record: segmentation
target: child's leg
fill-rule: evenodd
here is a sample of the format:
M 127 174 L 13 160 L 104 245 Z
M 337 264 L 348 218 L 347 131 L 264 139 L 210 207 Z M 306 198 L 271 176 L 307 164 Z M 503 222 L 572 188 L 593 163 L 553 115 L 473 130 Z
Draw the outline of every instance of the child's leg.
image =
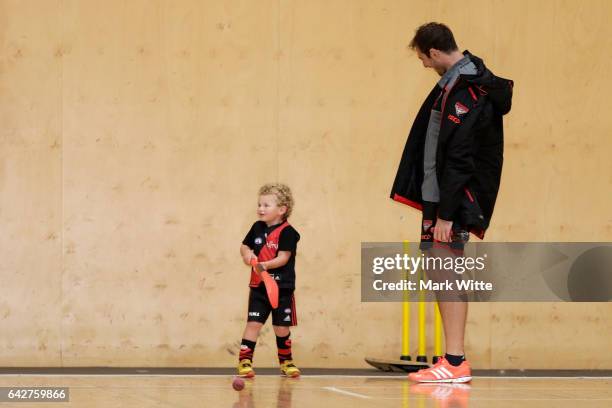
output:
M 290 334 L 290 328 L 287 326 L 273 326 L 276 337 L 277 348 L 278 354 L 279 363 L 283 364 L 282 363 L 287 360 L 292 360 L 292 356 Z
M 243 335 L 240 348 L 239 361 L 247 359 L 252 361 L 256 343 L 261 328 L 268 318 L 270 311 L 269 303 L 264 289 L 254 289 L 250 289 L 247 322 Z
M 288 360 L 292 360 L 290 333 L 290 327 L 297 325 L 297 321 L 295 307 L 295 302 L 293 290 L 289 289 L 281 289 L 279 296 L 279 307 L 272 312 L 273 322 L 273 327 L 276 337 L 278 353 L 278 359 L 281 364 Z
M 281 373 L 288 377 L 299 377 L 300 371 L 292 360 L 291 342 L 290 335 L 290 327 L 297 325 L 297 315 L 295 309 L 295 302 L 293 289 L 281 289 L 279 292 L 279 307 L 272 312 L 273 322 L 273 328 L 275 332 Z
M 266 321 L 269 315 L 271 309 L 265 293 L 265 289 L 250 289 L 247 323 L 244 331 L 239 354 L 238 375 L 242 377 L 252 378 L 255 374 L 252 365 L 256 342 L 261 328 Z
M 285 337 L 290 335 L 290 327 L 286 326 L 279 326 L 273 325 L 273 328 L 275 333 L 277 337 Z
M 256 342 L 259 335 L 259 333 L 263 325 L 262 323 L 253 321 L 248 321 L 245 328 L 243 335 L 243 339 Z
M 239 354 L 239 361 L 247 359 L 252 361 L 257 339 L 260 331 L 263 324 L 259 322 L 249 321 L 246 326 L 244 331 Z

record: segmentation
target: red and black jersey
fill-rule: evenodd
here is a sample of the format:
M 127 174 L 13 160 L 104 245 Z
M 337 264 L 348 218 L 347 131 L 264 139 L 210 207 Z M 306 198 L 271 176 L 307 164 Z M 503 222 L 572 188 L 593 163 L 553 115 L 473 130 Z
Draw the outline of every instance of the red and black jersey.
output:
M 284 266 L 279 268 L 269 269 L 268 272 L 276 281 L 280 288 L 295 289 L 295 259 L 297 247 L 297 243 L 300 238 L 299 233 L 286 221 L 280 224 L 269 226 L 263 221 L 258 221 L 253 224 L 242 243 L 252 249 L 260 261 L 264 261 L 272 259 L 277 255 L 278 251 L 290 251 L 291 255 L 289 261 Z M 258 287 L 261 283 L 257 275 L 252 272 L 250 287 Z

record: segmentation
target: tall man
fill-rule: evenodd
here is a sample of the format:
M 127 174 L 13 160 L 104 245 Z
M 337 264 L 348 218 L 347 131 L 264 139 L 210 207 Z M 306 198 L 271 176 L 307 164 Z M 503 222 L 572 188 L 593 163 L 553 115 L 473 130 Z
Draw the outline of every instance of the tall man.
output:
M 499 187 L 503 160 L 503 116 L 510 111 L 513 85 L 513 81 L 495 76 L 484 64 L 483 60 L 466 51 L 460 52 L 451 31 L 446 25 L 433 22 L 420 26 L 410 44 L 425 68 L 433 68 L 441 77 L 427 97 L 417 114 L 406 143 L 391 193 L 391 198 L 422 211 L 421 249 L 428 251 L 439 243 L 447 243 L 456 254 L 461 254 L 470 232 L 482 239 L 490 222 Z M 422 382 L 466 382 L 471 380 L 471 369 L 464 352 L 464 337 L 468 303 L 459 301 L 440 301 L 439 305 L 445 332 L 446 354 L 431 368 L 410 374 L 410 380 Z

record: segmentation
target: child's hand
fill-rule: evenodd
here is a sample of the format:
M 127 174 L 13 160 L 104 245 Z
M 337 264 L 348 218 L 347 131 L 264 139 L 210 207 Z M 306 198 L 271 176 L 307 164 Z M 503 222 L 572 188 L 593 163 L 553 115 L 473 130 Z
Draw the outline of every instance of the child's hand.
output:
M 250 266 L 250 260 L 253 258 L 257 259 L 257 258 L 251 250 L 250 252 L 249 252 L 243 256 L 243 261 L 245 264 Z

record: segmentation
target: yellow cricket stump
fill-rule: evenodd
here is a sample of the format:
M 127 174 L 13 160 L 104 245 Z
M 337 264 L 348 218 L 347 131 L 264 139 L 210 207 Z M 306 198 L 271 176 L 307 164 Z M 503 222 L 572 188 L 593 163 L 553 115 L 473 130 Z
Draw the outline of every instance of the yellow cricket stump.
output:
M 403 295 L 402 326 L 402 348 L 400 360 L 411 361 L 410 352 L 410 308 L 409 295 L 405 290 Z M 409 241 L 405 240 L 403 243 L 403 248 L 405 253 L 409 253 Z
M 418 352 L 416 360 L 418 362 L 427 362 L 426 347 L 426 311 L 425 294 L 423 290 L 419 290 L 418 297 Z M 419 281 L 424 278 L 424 273 L 422 269 L 418 270 Z
M 404 291 L 402 305 L 402 339 L 400 360 L 388 359 L 382 359 L 366 357 L 365 361 L 369 364 L 380 370 L 387 372 L 395 371 L 414 372 L 427 367 L 426 320 L 426 311 L 425 292 L 419 289 L 418 298 L 418 350 L 416 362 L 411 362 L 410 349 L 410 339 L 411 307 L 410 296 L 408 292 Z M 442 322 L 438 304 L 434 301 L 434 320 L 433 318 L 434 331 L 433 362 L 435 363 L 442 354 Z M 403 244 L 404 253 L 409 254 L 410 242 L 404 239 Z M 417 275 L 419 280 L 424 279 L 424 270 L 420 268 Z M 405 279 L 409 278 L 407 270 Z
M 416 362 L 427 362 L 426 317 L 426 310 L 425 293 L 419 289 L 418 300 L 418 349 Z M 408 300 L 408 294 L 404 292 L 403 310 L 402 317 L 402 351 L 401 360 L 411 360 L 410 353 L 410 303 Z M 434 302 L 434 331 L 433 335 L 434 339 L 433 356 L 432 360 L 435 364 L 442 355 L 442 321 L 438 303 Z M 406 240 L 403 243 L 404 252 L 409 254 L 409 248 L 410 242 Z M 418 272 L 418 277 L 421 281 L 425 276 L 422 267 Z
M 442 357 L 442 320 L 438 303 L 436 301 L 434 304 L 434 355 L 432 360 L 434 364 L 438 361 L 438 359 Z

